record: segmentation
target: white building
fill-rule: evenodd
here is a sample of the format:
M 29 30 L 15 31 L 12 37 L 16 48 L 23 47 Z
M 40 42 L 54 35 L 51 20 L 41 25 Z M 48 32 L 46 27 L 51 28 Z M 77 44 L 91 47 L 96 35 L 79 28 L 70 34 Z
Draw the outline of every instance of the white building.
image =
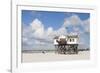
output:
M 65 39 L 68 45 L 69 44 L 78 44 L 79 39 L 78 35 L 68 35 L 66 36 L 62 35 L 60 36 L 56 36 L 54 39 L 54 45 L 58 45 L 57 39 L 59 42 L 60 40 L 61 39 Z
M 66 36 L 62 35 L 60 36 L 56 36 L 54 39 L 54 43 L 55 47 L 59 54 L 60 53 L 66 54 L 66 51 L 69 51 L 71 53 L 72 52 L 77 54 L 78 52 L 78 43 L 79 39 L 78 35 L 68 35 Z M 67 47 L 67 48 L 66 49 L 66 47 Z
M 67 38 L 67 44 L 78 44 L 79 39 L 78 35 L 68 35 Z

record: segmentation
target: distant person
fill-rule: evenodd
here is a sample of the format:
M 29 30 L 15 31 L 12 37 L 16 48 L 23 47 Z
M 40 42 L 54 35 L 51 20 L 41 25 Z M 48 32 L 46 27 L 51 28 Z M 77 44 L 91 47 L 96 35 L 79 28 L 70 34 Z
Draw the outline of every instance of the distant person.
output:
M 45 54 L 45 51 L 42 51 L 43 54 Z

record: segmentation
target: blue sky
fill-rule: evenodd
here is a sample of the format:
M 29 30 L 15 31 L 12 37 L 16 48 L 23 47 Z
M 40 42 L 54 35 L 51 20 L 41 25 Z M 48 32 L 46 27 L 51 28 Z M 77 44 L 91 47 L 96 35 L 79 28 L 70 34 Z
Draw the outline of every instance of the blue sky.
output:
M 88 19 L 90 17 L 89 13 L 80 13 L 66 12 L 53 12 L 41 11 L 37 11 L 27 10 L 23 10 L 22 13 L 22 21 L 25 25 L 29 25 L 35 18 L 38 18 L 41 22 L 42 20 L 43 25 L 44 23 L 45 28 L 50 27 L 48 26 L 53 26 L 55 29 L 60 28 L 63 23 L 65 18 L 72 16 L 74 14 L 78 15 L 82 21 L 83 20 Z
M 43 33 L 40 35 L 44 36 L 42 35 L 46 34 L 46 36 L 43 37 L 49 36 L 47 34 L 50 32 L 52 34 L 54 34 L 54 32 L 59 31 L 61 31 L 63 35 L 64 33 L 66 34 L 77 31 L 80 33 L 80 38 L 85 41 L 81 42 L 86 44 L 85 45 L 89 46 L 90 42 L 89 43 L 90 39 L 90 29 L 89 31 L 90 25 L 89 23 L 90 15 L 89 13 L 83 13 L 67 12 L 54 12 L 48 11 L 50 12 L 46 11 L 40 11 L 26 10 L 22 10 L 22 22 L 23 28 L 29 32 L 31 34 L 28 36 L 24 36 L 28 34 L 29 33 L 26 33 L 26 31 L 23 30 L 23 34 L 24 32 L 25 34 L 22 35 L 26 38 L 27 38 L 27 40 L 30 40 L 29 36 L 30 36 L 34 38 L 30 38 L 36 40 L 34 37 L 35 33 L 36 34 L 40 34 L 39 31 L 39 29 L 34 27 L 33 28 L 38 30 L 34 30 L 34 33 L 33 30 L 29 31 L 28 30 L 30 30 L 30 28 L 25 28 L 28 27 L 36 26 L 38 25 L 39 26 L 43 26 L 43 28 L 38 27 L 42 30 L 43 30 Z M 27 42 L 23 41 L 23 43 L 27 44 L 27 47 L 30 46 L 27 43 L 28 41 Z M 42 39 L 47 40 L 47 39 L 42 38 Z M 51 36 L 50 38 L 53 36 L 49 35 Z M 39 39 L 38 42 L 40 42 Z M 32 44 L 34 43 L 33 41 Z M 33 48 L 35 47 L 30 47 Z M 34 24 L 38 24 L 36 25 Z M 49 32 L 46 32 L 47 31 Z

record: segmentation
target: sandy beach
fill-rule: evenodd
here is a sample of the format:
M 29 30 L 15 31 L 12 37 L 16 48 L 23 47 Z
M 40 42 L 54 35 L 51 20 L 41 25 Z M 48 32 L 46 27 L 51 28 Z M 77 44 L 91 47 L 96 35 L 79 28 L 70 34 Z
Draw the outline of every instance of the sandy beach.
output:
M 62 54 L 58 54 L 54 52 L 50 52 L 43 54 L 45 53 L 22 53 L 22 62 L 37 62 L 50 61 L 61 61 L 74 60 L 84 60 L 89 59 L 90 55 L 90 52 L 88 51 L 81 51 L 77 54 L 65 54 L 67 55 Z

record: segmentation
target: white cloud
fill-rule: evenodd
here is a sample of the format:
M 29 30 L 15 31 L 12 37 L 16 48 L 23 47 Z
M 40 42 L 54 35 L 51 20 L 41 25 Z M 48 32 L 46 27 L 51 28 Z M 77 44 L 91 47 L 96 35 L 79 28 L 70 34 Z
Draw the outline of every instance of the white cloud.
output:
M 53 43 L 53 39 L 56 34 L 56 36 L 59 35 L 66 35 L 67 33 L 66 28 L 62 27 L 57 30 L 54 30 L 53 27 L 49 27 L 46 29 L 44 29 L 44 25 L 42 23 L 39 19 L 37 19 L 33 20 L 33 21 L 29 26 L 23 27 L 23 43 L 28 45 L 25 47 L 30 46 L 28 47 L 32 49 L 33 47 L 33 45 L 37 45 L 38 43 L 38 45 L 43 44 L 41 45 L 49 44 L 48 47 L 51 43 L 52 41 Z
M 63 26 L 66 27 L 70 25 L 75 25 L 73 26 L 81 24 L 82 21 L 81 20 L 78 16 L 74 14 L 75 15 L 70 16 L 72 17 L 66 18 L 65 18 Z
M 83 21 L 83 25 L 85 32 L 88 32 L 89 34 L 90 30 L 90 19 L 86 19 L 88 20 Z
M 38 29 L 44 28 L 42 22 L 40 20 L 36 19 L 34 20 L 33 21 L 33 22 L 29 25 L 33 28 L 31 29 L 36 31 Z
M 55 30 L 56 34 L 57 35 L 66 35 L 67 33 L 67 31 L 65 27 L 63 27 L 59 28 L 56 32 Z
M 47 30 L 47 35 L 49 35 L 53 33 L 53 28 L 51 27 L 50 26 Z
M 71 24 L 73 27 L 74 32 L 70 32 L 73 33 L 84 34 L 84 32 L 89 32 L 90 28 L 88 27 L 90 27 L 89 23 L 89 19 L 85 20 L 84 21 L 80 19 L 77 15 L 73 15 L 70 17 L 65 19 L 64 24 L 62 24 L 61 28 L 60 28 L 56 30 L 54 30 L 52 26 L 51 26 L 46 29 L 44 28 L 44 24 L 38 19 L 34 19 L 30 25 L 25 27 L 23 25 L 23 40 L 24 48 L 30 49 L 28 48 L 33 49 L 34 45 L 36 48 L 37 44 L 39 47 L 40 44 L 44 45 L 48 45 L 49 47 L 46 48 L 50 48 L 50 46 L 53 47 L 53 45 L 51 45 L 51 43 L 54 44 L 52 43 L 53 41 L 54 36 L 65 35 L 67 35 L 68 31 L 67 33 L 66 27 L 70 26 Z M 80 40 L 80 44 L 81 43 L 87 44 L 85 42 L 87 41 L 82 41 L 87 39 L 83 38 L 85 37 L 80 36 L 80 37 L 82 40 Z M 80 25 L 85 29 L 83 30 L 82 30 L 78 27 L 75 25 Z
M 68 18 L 65 18 L 64 21 L 63 27 L 66 27 L 71 24 L 71 23 Z
M 42 23 L 42 22 L 37 19 L 33 20 L 34 21 L 30 24 L 30 28 L 31 26 L 33 36 L 36 37 L 43 38 L 44 34 L 44 27 Z
M 71 25 L 75 26 L 76 25 L 82 25 L 80 26 L 84 27 L 84 31 L 85 31 L 89 32 L 90 28 L 90 19 L 82 20 L 81 21 L 80 17 L 74 14 L 75 15 L 70 16 L 72 17 L 66 18 L 65 18 L 64 22 L 63 27 L 67 27 Z
M 38 40 L 34 40 L 34 43 L 40 45 L 44 45 L 45 43 Z
M 72 17 L 65 18 L 64 22 L 63 27 L 67 27 L 71 25 L 72 27 L 73 25 L 74 30 L 79 33 L 88 32 L 89 34 L 90 30 L 90 19 L 82 20 L 81 20 L 79 16 L 74 14 L 75 15 L 70 16 Z M 80 31 L 79 27 L 75 27 L 77 26 L 79 26 L 83 27 L 84 30 L 82 31 L 84 32 Z
M 90 31 L 90 19 L 82 20 L 81 21 L 80 17 L 74 14 L 75 15 L 70 16 L 72 17 L 65 18 L 64 22 L 63 27 L 65 27 L 69 28 L 69 26 L 73 26 L 70 28 L 74 30 L 69 33 L 77 33 L 79 36 L 79 40 L 80 38 L 79 43 L 81 44 L 90 46 L 89 45 L 89 38 L 88 38 L 90 34 L 89 35 Z
M 81 24 L 81 19 L 76 15 L 74 15 L 69 18 L 69 19 L 72 25 L 76 25 Z

